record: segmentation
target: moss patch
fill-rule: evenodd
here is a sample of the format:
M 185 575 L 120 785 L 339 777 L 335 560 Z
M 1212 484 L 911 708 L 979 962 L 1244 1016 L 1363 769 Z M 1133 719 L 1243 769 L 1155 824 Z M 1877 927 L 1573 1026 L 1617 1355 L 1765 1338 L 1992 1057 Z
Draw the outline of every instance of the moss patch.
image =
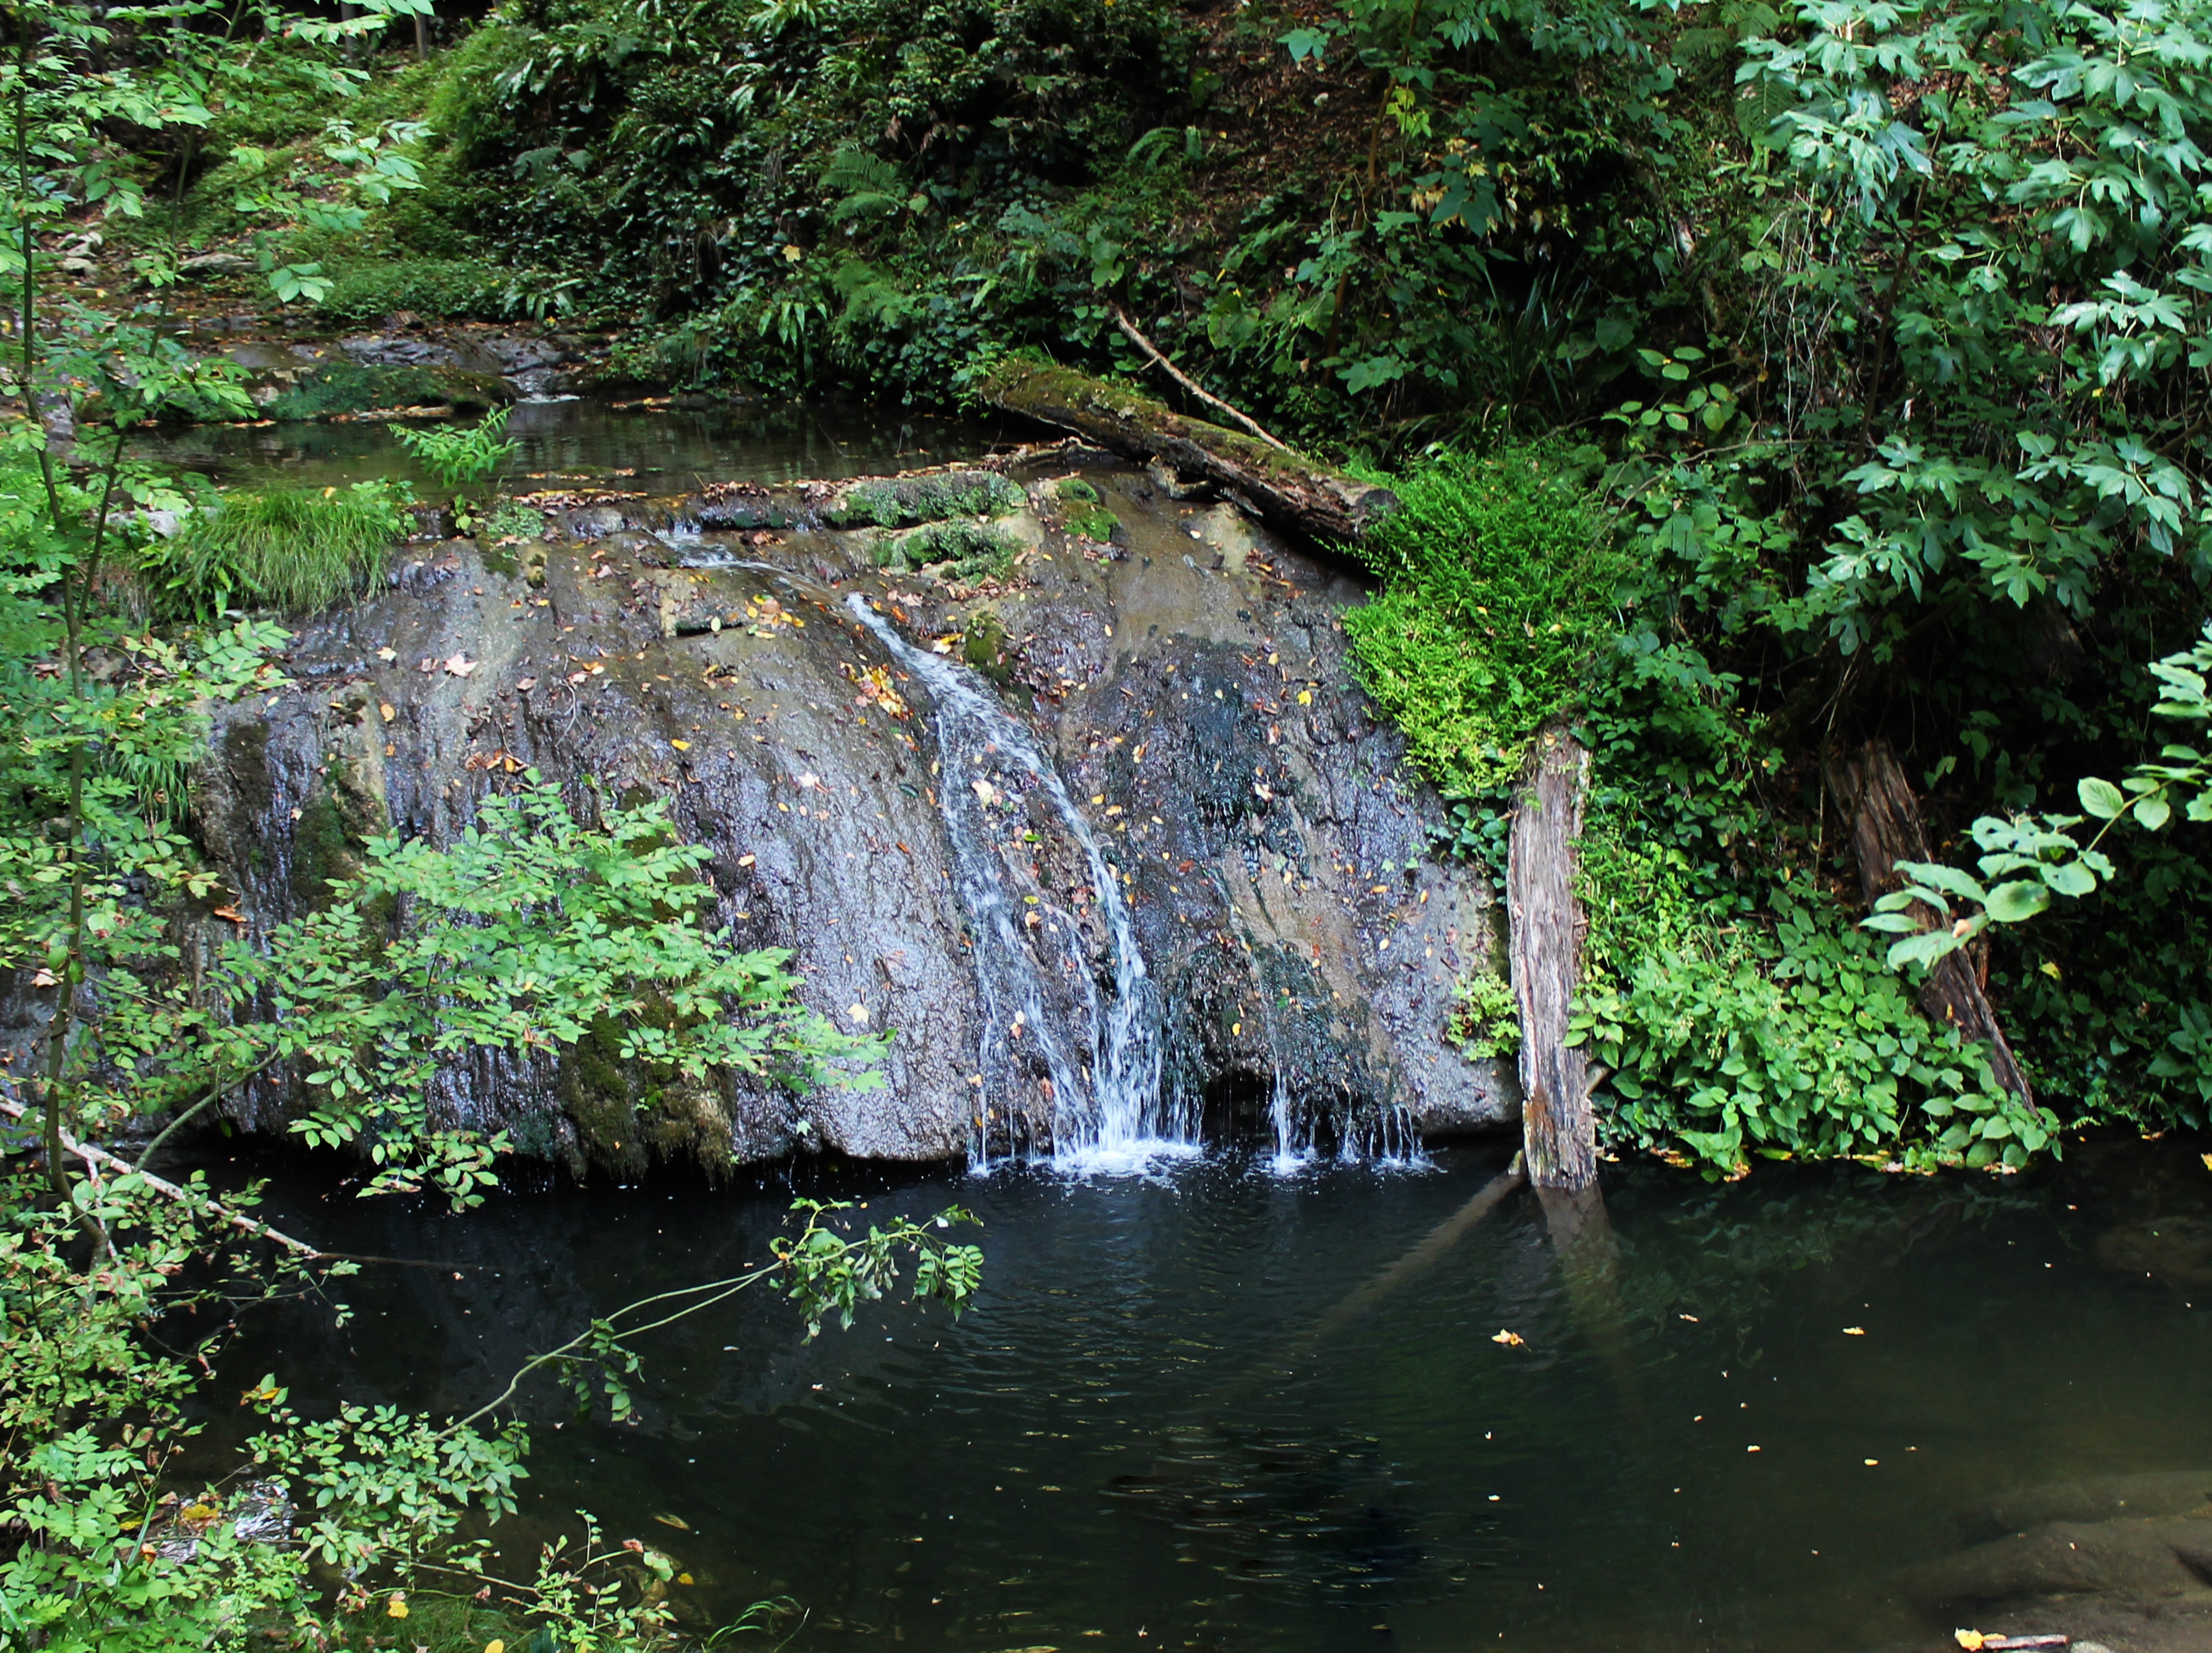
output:
M 1002 576 L 1010 570 L 1017 545 L 1010 537 L 986 525 L 951 521 L 931 524 L 886 540 L 878 550 L 878 562 L 889 571 L 902 573 L 930 568 L 942 579 L 965 582 Z
M 824 511 L 824 520 L 839 528 L 869 524 L 886 528 L 940 522 L 955 518 L 1001 517 L 1020 509 L 1026 501 L 1023 489 L 1003 476 L 990 471 L 952 471 L 904 477 L 869 479 L 855 484 Z

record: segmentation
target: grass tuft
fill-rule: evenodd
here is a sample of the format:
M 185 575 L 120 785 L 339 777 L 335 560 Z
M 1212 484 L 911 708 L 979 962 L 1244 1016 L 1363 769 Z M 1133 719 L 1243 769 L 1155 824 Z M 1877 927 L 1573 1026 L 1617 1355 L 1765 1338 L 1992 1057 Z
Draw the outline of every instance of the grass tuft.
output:
M 148 574 L 164 607 L 203 617 L 240 607 L 264 607 L 297 612 L 315 611 L 359 596 L 383 577 L 392 544 L 405 530 L 404 493 L 385 483 L 362 483 L 347 490 L 236 492 L 224 495 L 218 508 L 193 517 L 173 538 L 151 547 Z

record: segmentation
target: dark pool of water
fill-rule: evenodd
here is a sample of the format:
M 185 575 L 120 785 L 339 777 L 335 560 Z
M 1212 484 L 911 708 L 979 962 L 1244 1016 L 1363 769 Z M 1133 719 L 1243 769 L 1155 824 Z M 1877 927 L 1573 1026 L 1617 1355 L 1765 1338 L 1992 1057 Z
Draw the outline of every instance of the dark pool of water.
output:
M 609 482 L 651 492 L 674 492 L 735 477 L 770 484 L 883 472 L 972 458 L 987 452 L 1001 434 L 995 426 L 872 408 L 735 404 L 699 408 L 619 406 L 604 398 L 516 404 L 507 429 L 520 448 L 501 474 L 501 486 L 515 492 L 573 481 Z M 162 461 L 229 483 L 322 487 L 379 477 L 404 477 L 436 492 L 385 423 L 285 421 L 262 425 L 196 426 L 165 432 L 149 444 Z
M 787 1306 L 750 1297 L 648 1340 L 636 1423 L 576 1422 L 549 1385 L 530 1394 L 535 1441 L 525 1535 L 583 1505 L 672 1553 L 697 1581 L 679 1593 L 697 1614 L 728 1617 L 756 1597 L 787 1593 L 808 1612 L 794 1647 L 1277 1649 L 1851 1650 L 1929 1632 L 1893 1595 L 1896 1568 L 1960 1547 L 1954 1514 L 2008 1488 L 2078 1476 L 2212 1465 L 2212 1182 L 2191 1146 L 2076 1146 L 2069 1164 L 2021 1178 L 1923 1180 L 1778 1167 L 1717 1188 L 1663 1168 L 1620 1168 L 1607 1191 L 1618 1270 L 1585 1269 L 1567 1285 L 1535 1201 L 1516 1194 L 1427 1262 L 1374 1284 L 1486 1185 L 1502 1155 L 1457 1150 L 1425 1172 L 1339 1168 L 1279 1177 L 1246 1158 L 1212 1158 L 1147 1180 L 1070 1182 L 1028 1172 L 921 1178 L 860 1193 L 872 1216 L 967 1204 L 983 1219 L 986 1287 L 965 1318 L 884 1304 L 808 1344 Z M 357 1316 L 343 1333 L 298 1310 L 264 1319 L 230 1361 L 246 1377 L 271 1369 L 311 1404 L 343 1397 L 459 1410 L 493 1392 L 520 1362 L 626 1300 L 757 1261 L 781 1221 L 789 1188 L 564 1191 L 502 1196 L 473 1216 L 356 1199 L 294 1174 L 276 1188 L 277 1219 L 325 1244 L 452 1265 L 369 1271 L 342 1287 Z

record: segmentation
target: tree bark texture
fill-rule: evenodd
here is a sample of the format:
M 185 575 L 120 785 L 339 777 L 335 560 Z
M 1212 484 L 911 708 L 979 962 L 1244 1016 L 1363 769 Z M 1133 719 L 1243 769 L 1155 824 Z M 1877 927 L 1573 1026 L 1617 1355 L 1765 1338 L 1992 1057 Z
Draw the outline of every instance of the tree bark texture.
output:
M 1897 862 L 1932 860 L 1917 802 L 1899 762 L 1887 743 L 1878 738 L 1866 743 L 1856 754 L 1831 760 L 1828 782 L 1849 819 L 1863 898 L 1869 907 L 1903 883 L 1895 869 Z M 1927 1016 L 1990 1048 L 1991 1067 L 1998 1080 L 2032 1104 L 2034 1097 L 1984 991 L 1978 971 L 1965 949 L 1944 956 L 1928 973 L 1919 990 L 1918 1001 Z M 1940 914 L 1917 902 L 1911 911 L 1923 930 L 1940 921 Z
M 1162 462 L 1186 478 L 1200 478 L 1245 499 L 1268 521 L 1318 540 L 1357 542 L 1398 507 L 1395 493 L 1236 430 L 1181 415 L 1151 398 L 1065 368 L 1011 359 L 994 368 L 981 388 L 984 398 L 998 407 L 1070 430 L 1103 447 L 1146 463 Z
M 1527 1174 L 1535 1188 L 1580 1191 L 1595 1181 L 1595 1123 L 1589 1094 L 1593 1083 L 1583 1050 L 1565 1045 L 1572 997 L 1580 981 L 1582 942 L 1588 924 L 1574 889 L 1590 759 L 1588 751 L 1565 730 L 1547 726 L 1537 738 L 1515 805 L 1510 837 L 1507 881 L 1511 984 L 1518 1004 L 1522 1032 L 1520 1063 Z

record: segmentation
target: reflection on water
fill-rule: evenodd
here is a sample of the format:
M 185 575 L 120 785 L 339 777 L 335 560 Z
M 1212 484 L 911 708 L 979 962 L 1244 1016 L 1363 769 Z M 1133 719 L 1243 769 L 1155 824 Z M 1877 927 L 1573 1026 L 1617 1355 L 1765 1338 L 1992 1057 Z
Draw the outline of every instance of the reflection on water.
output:
M 896 410 L 742 404 L 695 408 L 629 406 L 587 398 L 515 404 L 507 429 L 520 448 L 501 473 L 502 485 L 516 492 L 585 480 L 657 493 L 679 492 L 708 482 L 738 477 L 769 484 L 891 471 L 973 458 L 988 450 L 999 432 L 985 423 L 929 417 Z M 283 421 L 259 426 L 197 426 L 165 431 L 148 444 L 161 461 L 230 483 L 323 487 L 382 476 L 406 477 L 430 492 L 427 476 L 381 423 Z
M 1330 1168 L 1286 1179 L 1248 1159 L 1214 1158 L 1145 1180 L 1065 1182 L 1033 1170 L 868 1185 L 868 1216 L 969 1203 L 985 1221 L 986 1291 L 964 1320 L 890 1306 L 807 1346 L 781 1305 L 757 1299 L 659 1335 L 649 1346 L 636 1424 L 576 1423 L 549 1386 L 536 1396 L 532 1531 L 582 1504 L 674 1553 L 698 1582 L 683 1595 L 704 1615 L 787 1592 L 809 1611 L 798 1650 L 915 1643 L 967 1650 L 1055 1647 L 1852 1650 L 1930 1632 L 1894 1597 L 1896 1568 L 1960 1547 L 1955 1512 L 2023 1484 L 2212 1463 L 2212 1303 L 2188 1277 L 2212 1197 L 2194 1154 L 2130 1146 L 2022 1178 L 1919 1180 L 1777 1168 L 1720 1188 L 1658 1168 L 1616 1173 L 1609 1194 L 1627 1358 L 1600 1358 L 1525 1193 L 1453 1229 L 1504 1156 L 1447 1152 L 1429 1176 Z M 373 1271 L 342 1287 L 360 1314 L 343 1334 L 296 1317 L 264 1322 L 226 1376 L 276 1370 L 299 1399 L 388 1399 L 458 1410 L 488 1395 L 518 1362 L 625 1300 L 758 1261 L 789 1191 L 564 1191 L 507 1197 L 463 1219 L 291 1181 L 273 1204 L 280 1224 L 335 1246 L 452 1261 L 453 1268 Z

